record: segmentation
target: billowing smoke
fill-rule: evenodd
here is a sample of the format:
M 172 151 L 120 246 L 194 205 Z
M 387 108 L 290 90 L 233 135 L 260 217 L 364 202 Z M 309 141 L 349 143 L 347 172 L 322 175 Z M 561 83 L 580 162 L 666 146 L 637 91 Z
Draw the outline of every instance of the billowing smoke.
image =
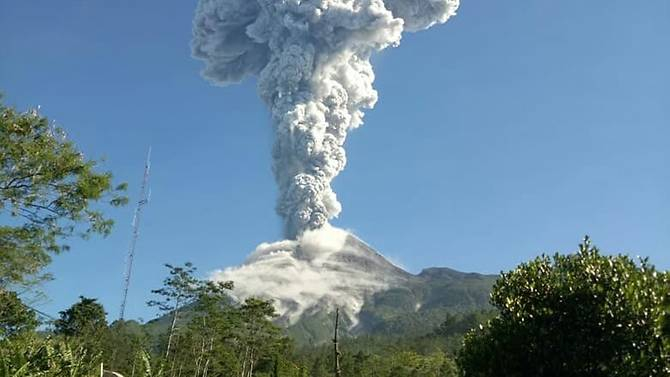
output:
M 202 74 L 215 83 L 223 85 L 240 81 L 248 76 L 258 75 L 260 96 L 270 108 L 276 135 L 273 150 L 273 172 L 279 188 L 277 211 L 284 220 L 286 237 L 295 238 L 307 230 L 320 228 L 340 213 L 341 208 L 330 182 L 345 168 L 346 158 L 343 146 L 348 132 L 362 124 L 363 110 L 372 108 L 377 100 L 377 93 L 373 88 L 374 73 L 370 61 L 371 54 L 399 43 L 402 31 L 418 31 L 446 21 L 457 9 L 460 0 L 200 0 L 194 20 L 193 55 L 207 63 Z

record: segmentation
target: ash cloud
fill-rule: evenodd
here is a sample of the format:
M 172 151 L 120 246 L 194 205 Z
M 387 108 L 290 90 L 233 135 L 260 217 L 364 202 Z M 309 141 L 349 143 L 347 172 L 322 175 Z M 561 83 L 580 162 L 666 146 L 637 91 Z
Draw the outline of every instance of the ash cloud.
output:
M 371 109 L 377 101 L 377 93 L 373 88 L 374 74 L 370 60 L 372 54 L 385 48 L 398 45 L 403 31 L 418 31 L 446 21 L 455 13 L 459 0 L 199 0 L 194 21 L 192 46 L 193 56 L 204 61 L 203 76 L 220 86 L 238 82 L 250 76 L 257 76 L 260 95 L 271 111 L 275 137 L 273 152 L 273 172 L 279 188 L 277 212 L 283 218 L 286 237 L 294 239 L 306 231 L 321 228 L 340 213 L 341 207 L 330 183 L 347 165 L 344 145 L 348 132 L 362 124 L 364 109 Z

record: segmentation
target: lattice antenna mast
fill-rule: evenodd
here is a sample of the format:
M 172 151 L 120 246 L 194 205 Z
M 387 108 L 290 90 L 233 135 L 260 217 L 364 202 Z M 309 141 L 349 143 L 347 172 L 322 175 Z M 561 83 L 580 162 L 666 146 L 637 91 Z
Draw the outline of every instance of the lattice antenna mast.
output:
M 150 197 L 150 191 L 148 191 L 148 186 L 151 163 L 151 149 L 150 147 L 145 164 L 144 173 L 140 192 L 140 196 L 133 216 L 132 227 L 133 228 L 131 241 L 126 262 L 126 268 L 124 276 L 123 298 L 122 300 L 119 319 L 122 320 L 124 319 L 127 297 L 130 284 L 137 241 L 139 237 L 139 231 L 142 209 L 148 204 Z

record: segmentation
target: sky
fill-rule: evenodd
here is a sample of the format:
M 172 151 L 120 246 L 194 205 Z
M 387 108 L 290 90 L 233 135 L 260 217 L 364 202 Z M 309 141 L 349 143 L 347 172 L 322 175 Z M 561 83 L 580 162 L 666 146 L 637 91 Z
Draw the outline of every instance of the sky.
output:
M 400 47 L 386 50 L 374 58 L 379 102 L 347 140 L 348 166 L 333 183 L 344 210 L 334 225 L 349 229 L 396 263 L 415 273 L 426 267 L 445 266 L 468 272 L 499 273 L 542 253 L 572 252 L 586 233 L 606 252 L 646 256 L 662 270 L 670 267 L 670 66 L 670 1 L 652 0 L 632 3 L 627 0 L 506 2 L 463 0 L 457 16 L 444 25 L 416 34 L 405 34 Z M 204 64 L 191 58 L 189 45 L 195 1 L 0 0 L 0 87 L 5 103 L 24 109 L 40 105 L 42 114 L 55 121 L 89 158 L 104 159 L 100 168 L 112 171 L 117 182 L 128 182 L 131 203 L 137 201 L 147 149 L 152 146 L 151 201 L 144 210 L 125 318 L 150 320 L 156 312 L 145 305 L 168 271 L 162 264 L 192 262 L 204 278 L 211 270 L 241 264 L 257 244 L 281 239 L 281 223 L 274 210 L 277 191 L 270 168 L 272 137 L 269 114 L 256 93 L 255 79 L 227 87 L 214 87 L 198 75 Z M 41 288 L 47 297 L 34 305 L 54 317 L 83 295 L 100 299 L 112 320 L 117 318 L 122 295 L 124 264 L 131 237 L 133 205 L 105 211 L 117 224 L 110 237 L 71 242 L 72 251 L 55 257 L 49 271 L 56 277 Z

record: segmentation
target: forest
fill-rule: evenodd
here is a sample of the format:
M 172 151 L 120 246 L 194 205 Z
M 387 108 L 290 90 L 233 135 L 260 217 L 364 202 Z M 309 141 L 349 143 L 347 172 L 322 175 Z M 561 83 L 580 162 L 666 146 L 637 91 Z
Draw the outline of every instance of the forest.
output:
M 316 344 L 299 342 L 274 320 L 278 316 L 272 301 L 259 297 L 237 302 L 229 295 L 236 283 L 201 280 L 193 263 L 166 264 L 163 284 L 152 291 L 153 299 L 145 304 L 161 312 L 160 325 L 129 320 L 107 321 L 108 310 L 94 297 L 82 297 L 54 318 L 38 312 L 24 299 L 25 292 L 38 291 L 41 283 L 54 277 L 44 272 L 52 260 L 68 250 L 68 238 L 104 236 L 113 231 L 113 223 L 104 212 L 111 207 L 127 205 L 126 184 L 115 182 L 111 172 L 100 171 L 95 160 L 86 160 L 73 142 L 36 110 L 22 111 L 0 104 L 0 303 L 0 377 L 47 376 L 203 377 L 207 376 L 420 377 L 444 376 L 670 376 L 670 273 L 655 268 L 651 260 L 601 252 L 586 236 L 575 251 L 539 256 L 499 275 L 491 290 L 488 308 L 448 312 L 430 330 L 415 328 L 411 321 L 401 332 L 352 335 L 337 329 L 340 323 L 332 312 L 332 340 Z

